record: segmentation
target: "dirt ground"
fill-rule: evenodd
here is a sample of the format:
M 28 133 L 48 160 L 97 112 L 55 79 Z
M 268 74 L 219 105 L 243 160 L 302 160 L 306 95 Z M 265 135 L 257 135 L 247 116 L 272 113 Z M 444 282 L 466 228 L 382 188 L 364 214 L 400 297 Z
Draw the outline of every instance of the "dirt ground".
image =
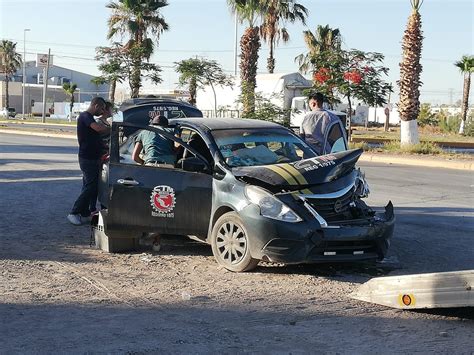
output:
M 75 227 L 67 223 L 65 216 L 79 190 L 80 176 L 74 154 L 75 150 L 50 143 L 43 151 L 40 159 L 37 146 L 17 146 L 8 141 L 2 143 L 0 163 L 0 296 L 0 353 L 170 353 L 261 353 L 284 354 L 323 353 L 443 353 L 472 354 L 474 347 L 474 325 L 472 309 L 440 312 L 411 312 L 395 310 L 353 300 L 349 296 L 360 284 L 377 275 L 404 273 L 397 261 L 397 255 L 406 245 L 403 241 L 395 243 L 391 261 L 385 267 L 370 265 L 308 265 L 292 266 L 261 264 L 254 272 L 235 274 L 218 267 L 208 246 L 180 237 L 164 237 L 162 250 L 155 254 L 147 245 L 134 254 L 107 254 L 90 246 L 90 231 L 87 226 Z M 437 246 L 436 254 L 441 255 L 443 246 Z M 444 259 L 434 267 L 443 268 Z M 421 261 L 418 270 L 424 270 Z M 21 159 L 16 155 L 20 149 Z

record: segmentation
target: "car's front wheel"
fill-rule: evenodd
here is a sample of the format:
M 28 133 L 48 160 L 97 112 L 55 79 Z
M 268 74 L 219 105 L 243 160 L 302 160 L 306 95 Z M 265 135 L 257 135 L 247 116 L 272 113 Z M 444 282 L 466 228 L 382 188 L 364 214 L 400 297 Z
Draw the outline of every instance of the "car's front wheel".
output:
M 242 272 L 251 270 L 255 268 L 259 261 L 251 257 L 248 234 L 242 220 L 238 214 L 234 212 L 228 212 L 220 217 L 213 226 L 211 237 L 211 243 L 213 254 L 218 263 L 227 269 L 234 272 Z

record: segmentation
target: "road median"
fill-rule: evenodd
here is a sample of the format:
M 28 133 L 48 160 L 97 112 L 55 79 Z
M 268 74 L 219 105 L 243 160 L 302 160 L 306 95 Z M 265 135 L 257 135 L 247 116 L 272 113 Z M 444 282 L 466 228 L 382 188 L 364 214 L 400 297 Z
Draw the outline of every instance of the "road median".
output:
M 359 161 L 364 162 L 368 162 L 414 166 L 422 166 L 427 167 L 474 171 L 474 159 L 462 159 L 448 158 L 444 156 L 427 156 L 415 154 L 403 155 L 380 153 L 376 153 L 364 152 Z M 14 129 L 0 128 L 0 132 L 2 133 L 48 137 L 53 137 L 69 139 L 77 139 L 76 134 L 72 134 L 54 131 L 39 131 L 27 130 L 29 131 Z

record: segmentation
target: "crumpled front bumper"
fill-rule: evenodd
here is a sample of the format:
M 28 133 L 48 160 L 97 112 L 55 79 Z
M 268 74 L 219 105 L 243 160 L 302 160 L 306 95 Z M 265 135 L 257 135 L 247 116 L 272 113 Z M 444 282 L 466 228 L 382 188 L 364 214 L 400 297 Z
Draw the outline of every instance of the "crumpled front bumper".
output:
M 252 238 L 250 245 L 252 256 L 263 260 L 288 264 L 330 262 L 347 262 L 382 259 L 386 255 L 394 229 L 395 217 L 392 204 L 390 201 L 385 208 L 385 212 L 377 214 L 370 219 L 347 221 L 339 225 L 330 225 L 322 228 L 317 221 L 310 221 L 294 224 L 275 221 L 268 223 L 268 219 L 262 217 L 253 219 L 247 226 L 248 231 Z M 244 214 L 244 220 L 249 220 Z

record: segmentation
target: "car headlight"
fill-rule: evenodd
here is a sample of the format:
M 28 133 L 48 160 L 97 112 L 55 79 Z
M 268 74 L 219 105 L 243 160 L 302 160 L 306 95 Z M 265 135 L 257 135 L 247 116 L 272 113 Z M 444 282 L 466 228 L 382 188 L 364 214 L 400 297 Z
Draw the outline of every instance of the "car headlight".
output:
M 355 184 L 355 193 L 358 197 L 363 198 L 368 197 L 368 196 L 370 192 L 369 186 L 365 178 L 365 174 L 359 169 L 358 168 Z
M 296 213 L 283 203 L 272 195 L 266 191 L 258 187 L 254 186 L 246 186 L 245 193 L 249 201 L 259 206 L 260 210 L 260 214 L 265 217 L 283 221 L 288 222 L 294 223 L 302 221 L 302 220 Z

